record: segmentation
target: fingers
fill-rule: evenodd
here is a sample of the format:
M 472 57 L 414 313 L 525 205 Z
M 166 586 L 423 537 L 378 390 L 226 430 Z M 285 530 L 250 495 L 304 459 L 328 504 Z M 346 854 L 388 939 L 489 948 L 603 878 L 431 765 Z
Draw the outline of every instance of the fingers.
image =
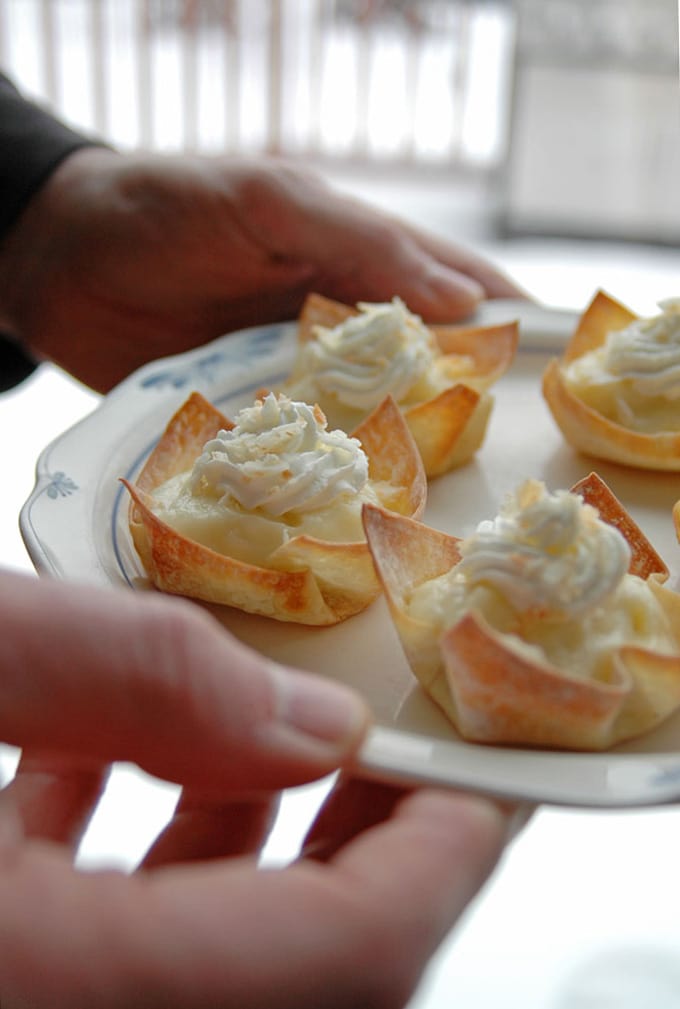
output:
M 353 841 L 339 850 L 331 862 L 334 867 L 349 875 L 357 887 L 367 887 L 374 900 L 379 900 L 387 916 L 398 922 L 400 916 L 408 917 L 419 903 L 429 908 L 434 927 L 450 928 L 452 915 L 460 912 L 490 872 L 506 841 L 508 828 L 508 817 L 499 807 L 489 801 L 465 795 L 422 789 L 406 795 L 400 801 L 392 818 L 384 823 L 359 833 Z M 439 910 L 439 926 L 436 922 L 435 909 Z
M 0 903 L 6 923 L 0 950 L 0 986 L 9 1003 L 56 1009 L 101 1009 L 113 1005 L 195 1009 L 228 1004 L 244 1009 L 344 1009 L 349 1006 L 403 1007 L 432 954 L 493 867 L 504 842 L 505 818 L 491 803 L 437 792 L 418 792 L 401 801 L 390 820 L 366 830 L 337 852 L 327 865 L 305 861 L 284 870 L 255 871 L 251 859 L 219 860 L 127 876 L 110 873 L 74 873 L 50 846 L 34 846 L 0 873 Z
M 483 297 L 516 297 L 524 295 L 510 279 L 480 256 L 351 197 L 333 191 L 318 178 L 301 173 L 283 164 L 274 169 L 252 164 L 230 173 L 237 192 L 237 202 L 244 228 L 276 257 L 304 261 L 317 269 L 310 283 L 321 293 L 351 303 L 361 300 L 382 301 L 399 295 L 412 310 L 431 322 L 455 321 L 471 314 Z
M 450 907 L 462 909 L 486 876 L 517 823 L 516 808 L 460 794 L 425 789 L 409 791 L 373 782 L 347 778 L 328 797 L 306 839 L 302 851 L 303 857 L 322 861 L 351 874 L 354 883 L 373 892 L 373 898 L 386 904 L 394 902 L 390 918 L 409 911 L 409 903 L 416 905 L 424 897 L 429 908 L 440 906 L 445 929 Z
M 327 861 L 348 842 L 363 830 L 389 819 L 398 803 L 409 793 L 405 790 L 362 780 L 341 776 L 327 796 L 303 842 L 301 857 L 322 861 Z
M 371 229 L 365 226 L 366 236 L 362 251 L 367 254 L 364 262 L 353 253 L 361 270 L 340 277 L 342 300 L 352 303 L 363 300 L 387 301 L 398 295 L 411 310 L 430 322 L 466 319 L 475 309 L 486 293 L 478 281 L 461 270 L 451 268 L 428 254 L 424 248 L 395 228 L 381 226 L 374 229 L 371 244 Z
M 154 880 L 154 899 L 170 918 L 169 905 L 193 916 L 191 909 L 200 906 L 205 921 L 213 921 L 213 934 L 227 933 L 232 939 L 219 956 L 221 974 L 211 965 L 210 939 L 200 945 L 201 969 L 178 971 L 166 1006 L 190 1004 L 190 992 L 200 1005 L 218 1003 L 219 986 L 228 984 L 231 1000 L 242 1009 L 298 1009 L 321 1006 L 325 1009 L 378 1005 L 402 1009 L 432 955 L 490 873 L 504 845 L 508 821 L 498 807 L 480 800 L 438 792 L 421 792 L 399 799 L 389 820 L 365 829 L 335 852 L 325 865 L 305 859 L 287 870 L 247 874 L 233 865 L 230 877 L 205 867 L 193 878 L 171 869 Z M 387 810 L 398 793 L 380 786 L 353 789 L 354 782 L 343 793 L 342 803 L 348 812 L 353 802 L 369 821 L 368 805 L 371 799 Z M 183 948 L 185 965 L 198 955 L 197 937 L 186 935 L 184 924 L 175 919 L 172 924 L 173 941 Z M 220 926 L 215 919 L 218 907 L 222 916 Z M 143 935 L 153 936 L 153 929 L 146 927 Z
M 464 318 L 475 310 L 479 302 L 485 298 L 526 298 L 526 293 L 491 262 L 467 248 L 446 240 L 395 217 L 377 213 L 364 206 L 357 215 L 347 214 L 344 224 L 348 235 L 347 253 L 360 268 L 346 275 L 359 287 L 374 284 L 385 292 L 384 297 L 400 296 L 411 309 L 430 322 L 449 322 Z M 356 239 L 361 228 L 364 233 L 362 243 Z M 352 228 L 356 229 L 354 240 L 349 233 Z M 366 301 L 366 293 L 358 295 Z
M 11 817 L 19 825 L 22 840 L 49 840 L 76 852 L 107 781 L 109 768 L 78 763 L 66 757 L 25 753 L 21 758 L 15 777 L 4 790 L 0 813 L 3 818 Z M 145 869 L 171 863 L 212 859 L 259 852 L 274 821 L 279 801 L 277 794 L 247 801 L 215 802 L 185 790 L 170 821 L 147 853 L 142 864 Z
M 7 815 L 10 806 L 21 825 L 24 838 L 40 838 L 65 845 L 75 851 L 84 833 L 96 805 L 104 789 L 108 775 L 108 768 L 98 763 L 80 763 L 56 754 L 47 755 L 23 751 L 14 779 L 4 790 L 3 815 Z
M 429 321 L 450 321 L 464 318 L 473 312 L 486 293 L 482 285 L 474 276 L 434 255 L 434 246 L 429 248 L 418 231 L 357 201 L 338 197 L 336 203 L 328 202 L 322 210 L 315 208 L 313 212 L 316 218 L 321 217 L 326 233 L 333 238 L 317 253 L 321 274 L 320 291 L 352 304 L 360 300 L 387 301 L 398 295 L 414 311 Z
M 349 760 L 363 738 L 369 711 L 357 695 L 338 684 L 278 666 L 240 644 L 198 606 L 156 595 L 69 586 L 7 573 L 0 576 L 0 738 L 15 745 L 59 752 L 107 763 L 117 760 L 131 760 L 153 774 L 223 796 L 227 792 L 271 791 L 320 777 Z M 35 633 L 35 614 L 40 613 L 40 634 Z
M 154 903 L 170 921 L 170 908 L 182 908 L 192 921 L 199 905 L 214 934 L 229 934 L 229 947 L 219 951 L 220 970 L 208 964 L 218 952 L 204 934 L 199 954 L 198 937 L 186 934 L 184 922 L 172 921 L 172 941 L 183 949 L 185 966 L 176 973 L 167 1006 L 195 1004 L 218 1004 L 219 985 L 227 985 L 233 1002 L 243 1009 L 298 1009 L 321 1006 L 327 1009 L 374 1005 L 403 1007 L 432 955 L 490 873 L 504 845 L 507 823 L 499 808 L 480 800 L 434 792 L 422 792 L 400 799 L 390 820 L 366 829 L 335 853 L 325 866 L 305 860 L 286 870 L 246 874 L 233 865 L 230 877 L 205 867 L 193 878 L 171 869 L 154 880 Z M 203 958 L 200 970 L 187 968 L 194 954 Z M 152 945 L 160 943 L 149 926 L 142 930 Z M 377 800 L 380 787 L 358 791 Z
M 147 870 L 174 863 L 230 857 L 259 852 L 273 824 L 279 804 L 277 795 L 239 802 L 216 803 L 184 793 L 170 822 L 146 854 L 141 867 Z
M 402 796 L 390 821 L 359 833 L 354 840 L 338 850 L 328 864 L 337 872 L 336 882 L 351 887 L 355 894 L 361 893 L 368 924 L 362 941 L 371 964 L 373 993 L 392 993 L 386 1005 L 403 1006 L 421 979 L 424 968 L 491 873 L 503 849 L 507 836 L 507 818 L 497 806 L 475 797 L 425 790 Z M 370 920 L 370 908 L 380 908 Z
M 7 793 L 7 789 L 0 790 L 0 880 L 2 877 L 2 873 L 11 868 L 19 854 L 24 840 L 23 827 L 19 813 L 14 803 Z
M 405 222 L 400 222 L 403 229 L 416 243 L 422 250 L 434 258 L 441 266 L 442 272 L 447 275 L 452 271 L 460 273 L 482 286 L 484 298 L 528 298 L 526 291 L 492 263 L 469 248 L 454 243 Z M 445 316 L 431 321 L 448 321 Z
M 479 302 L 485 298 L 508 298 L 527 297 L 526 293 L 490 261 L 470 249 L 438 236 L 393 215 L 384 214 L 357 201 L 347 201 L 344 210 L 342 227 L 347 237 L 347 262 L 355 262 L 357 269 L 344 272 L 344 282 L 352 281 L 360 291 L 353 300 L 368 298 L 364 288 L 373 285 L 385 300 L 399 294 L 409 307 L 430 322 L 448 322 L 464 318 L 475 310 Z M 343 260 L 334 244 L 335 270 L 342 270 Z

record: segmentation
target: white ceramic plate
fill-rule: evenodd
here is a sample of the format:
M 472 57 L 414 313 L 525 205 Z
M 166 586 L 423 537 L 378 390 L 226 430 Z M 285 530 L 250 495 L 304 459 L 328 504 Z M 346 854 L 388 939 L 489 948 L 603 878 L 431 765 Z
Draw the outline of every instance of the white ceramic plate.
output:
M 243 641 L 285 662 L 345 681 L 366 694 L 377 719 L 361 753 L 359 770 L 370 777 L 402 783 L 431 782 L 535 802 L 607 807 L 659 804 L 680 798 L 680 714 L 638 741 L 603 754 L 578 754 L 474 745 L 461 740 L 446 719 L 415 682 L 405 660 L 382 598 L 365 612 L 333 628 L 313 629 L 279 623 L 226 608 L 211 608 L 224 625 Z M 280 383 L 291 363 L 296 342 L 293 324 L 262 327 L 229 335 L 190 353 L 157 361 L 135 373 L 100 402 L 93 413 L 52 442 L 39 457 L 35 488 L 22 509 L 20 524 L 26 546 L 38 570 L 60 578 L 150 590 L 132 545 L 126 525 L 127 499 L 117 478 L 134 478 L 175 408 L 196 388 L 229 415 L 250 402 L 255 389 Z M 638 472 L 585 459 L 565 445 L 542 399 L 539 379 L 550 356 L 558 353 L 575 320 L 573 314 L 522 302 L 493 302 L 480 311 L 480 322 L 520 319 L 520 351 L 511 371 L 495 387 L 495 405 L 485 443 L 474 462 L 430 484 L 426 522 L 462 537 L 474 529 L 481 518 L 493 517 L 504 494 L 528 476 L 544 480 L 550 489 L 567 488 L 595 467 L 631 512 L 670 567 L 672 584 L 680 568 L 680 552 L 671 521 L 671 506 L 680 496 L 680 476 Z

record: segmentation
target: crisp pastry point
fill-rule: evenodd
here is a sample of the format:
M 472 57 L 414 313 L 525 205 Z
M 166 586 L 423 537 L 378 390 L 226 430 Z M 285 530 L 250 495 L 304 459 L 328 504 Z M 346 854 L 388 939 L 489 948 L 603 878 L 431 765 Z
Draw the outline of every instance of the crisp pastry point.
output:
M 621 331 L 638 320 L 638 316 L 606 293 L 599 289 L 584 312 L 561 358 L 551 360 L 544 373 L 542 383 L 543 395 L 555 421 L 567 442 L 578 451 L 593 457 L 640 469 L 676 472 L 680 471 L 680 433 L 672 430 L 660 430 L 651 433 L 625 426 L 600 412 L 584 400 L 567 379 L 567 368 L 586 355 L 603 347 L 609 333 Z
M 427 527 L 415 519 L 392 515 L 374 506 L 364 506 L 363 518 L 369 544 L 396 631 L 415 677 L 465 740 L 480 743 L 593 751 L 605 749 L 649 731 L 680 707 L 680 638 L 673 654 L 627 644 L 614 650 L 610 673 L 605 679 L 573 675 L 544 660 L 536 648 L 518 649 L 475 608 L 467 610 L 450 626 L 442 628 L 433 614 L 414 613 L 411 607 L 412 594 L 428 583 L 456 569 L 461 559 L 461 539 Z M 600 477 L 592 472 L 571 489 L 597 510 L 602 520 L 614 525 L 629 543 L 631 559 L 629 573 L 642 578 L 671 629 L 680 626 L 680 595 L 666 588 L 667 568 L 637 525 Z M 680 539 L 680 501 L 674 514 Z
M 134 545 L 148 576 L 157 589 L 214 603 L 231 606 L 284 621 L 329 626 L 347 618 L 368 606 L 381 591 L 366 541 L 335 542 L 304 535 L 293 536 L 275 550 L 271 569 L 224 555 L 181 534 L 154 513 L 154 491 L 172 476 L 188 471 L 203 451 L 204 444 L 221 430 L 232 430 L 234 424 L 200 394 L 194 392 L 172 417 L 136 481 L 122 480 L 130 495 L 129 526 Z M 384 481 L 390 507 L 418 517 L 424 510 L 427 486 L 420 457 L 399 409 L 388 399 L 366 420 L 357 434 L 368 459 L 370 480 Z
M 506 372 L 513 362 L 519 342 L 519 326 L 515 320 L 503 324 L 488 326 L 444 325 L 434 324 L 427 327 L 434 336 L 442 361 L 464 359 L 469 363 L 469 374 L 451 381 L 451 385 L 432 398 L 416 404 L 402 407 L 403 412 L 421 455 L 427 478 L 434 478 L 468 462 L 480 448 L 484 440 L 493 402 L 488 388 Z M 314 338 L 319 328 L 332 329 L 360 313 L 356 308 L 312 292 L 306 298 L 298 319 L 298 342 L 301 347 Z
M 631 560 L 628 572 L 646 580 L 653 573 L 664 581 L 668 578 L 669 569 L 627 510 L 602 478 L 596 472 L 592 472 L 575 484 L 571 489 L 573 493 L 577 493 L 589 504 L 596 508 L 601 519 L 619 530 L 627 541 L 631 549 Z

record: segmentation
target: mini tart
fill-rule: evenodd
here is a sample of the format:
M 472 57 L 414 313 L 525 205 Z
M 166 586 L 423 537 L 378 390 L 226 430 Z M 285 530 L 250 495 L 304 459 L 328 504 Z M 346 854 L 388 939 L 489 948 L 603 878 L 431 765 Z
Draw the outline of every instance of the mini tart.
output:
M 492 628 L 480 614 L 470 610 L 441 635 L 432 623 L 412 618 L 407 605 L 413 589 L 447 572 L 458 563 L 460 539 L 432 529 L 412 519 L 388 515 L 384 510 L 368 505 L 364 507 L 364 526 L 394 624 L 411 667 L 422 687 L 442 709 L 464 739 L 480 743 L 598 751 L 649 731 L 680 706 L 680 636 L 677 654 L 669 655 L 630 645 L 616 649 L 611 678 L 606 681 L 579 678 L 509 647 L 504 636 Z M 615 525 L 629 542 L 632 557 L 629 572 L 645 579 L 672 624 L 680 629 L 680 596 L 662 586 L 668 575 L 666 566 L 636 524 L 600 478 L 592 474 L 572 489 L 600 511 L 600 518 Z
M 483 327 L 469 327 L 453 325 L 430 325 L 443 356 L 449 359 L 453 375 L 458 373 L 459 378 L 452 378 L 452 384 L 433 399 L 401 408 L 420 452 L 427 478 L 435 477 L 463 464 L 473 456 L 483 443 L 493 403 L 488 388 L 506 372 L 514 359 L 518 343 L 518 323 L 513 321 L 505 324 Z M 358 313 L 355 308 L 312 292 L 305 300 L 298 321 L 298 341 L 300 346 L 314 337 L 314 326 L 333 328 Z
M 674 505 L 672 511 L 672 518 L 677 539 L 680 543 L 680 499 Z
M 584 454 L 642 469 L 669 471 L 680 471 L 680 433 L 671 431 L 644 433 L 626 427 L 600 413 L 578 396 L 565 378 L 565 369 L 570 363 L 603 345 L 609 332 L 623 329 L 639 318 L 623 305 L 602 291 L 598 291 L 583 314 L 562 358 L 551 361 L 543 376 L 543 395 L 557 424 L 568 443 Z
M 154 490 L 173 476 L 190 470 L 207 442 L 221 430 L 230 430 L 235 425 L 198 393 L 194 392 L 172 417 L 135 483 L 122 480 L 132 498 L 129 513 L 129 526 L 135 548 L 152 583 L 162 591 L 235 607 L 279 620 L 312 625 L 336 624 L 367 607 L 381 591 L 366 542 L 333 542 L 302 535 L 291 538 L 275 551 L 276 567 L 261 567 L 221 554 L 177 532 L 154 513 Z M 396 405 L 388 397 L 355 432 L 369 460 L 369 479 L 384 486 L 389 493 L 389 508 L 408 516 L 420 516 L 426 502 L 426 481 L 417 449 Z

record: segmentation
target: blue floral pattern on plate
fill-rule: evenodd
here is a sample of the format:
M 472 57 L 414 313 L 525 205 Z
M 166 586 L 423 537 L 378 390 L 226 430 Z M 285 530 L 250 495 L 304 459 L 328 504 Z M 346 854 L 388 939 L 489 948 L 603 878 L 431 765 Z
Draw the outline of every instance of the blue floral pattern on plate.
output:
M 219 349 L 163 369 L 158 369 L 140 380 L 140 386 L 145 389 L 174 387 L 178 389 L 194 384 L 198 381 L 211 383 L 217 380 L 227 367 L 232 369 L 237 366 L 242 368 L 274 353 L 283 338 L 282 326 L 278 324 L 264 327 L 247 334 L 247 338 L 222 338 Z
M 63 472 L 59 471 L 52 474 L 47 474 L 49 481 L 45 488 L 45 492 L 50 499 L 57 499 L 60 497 L 67 497 L 79 489 L 77 484 Z

